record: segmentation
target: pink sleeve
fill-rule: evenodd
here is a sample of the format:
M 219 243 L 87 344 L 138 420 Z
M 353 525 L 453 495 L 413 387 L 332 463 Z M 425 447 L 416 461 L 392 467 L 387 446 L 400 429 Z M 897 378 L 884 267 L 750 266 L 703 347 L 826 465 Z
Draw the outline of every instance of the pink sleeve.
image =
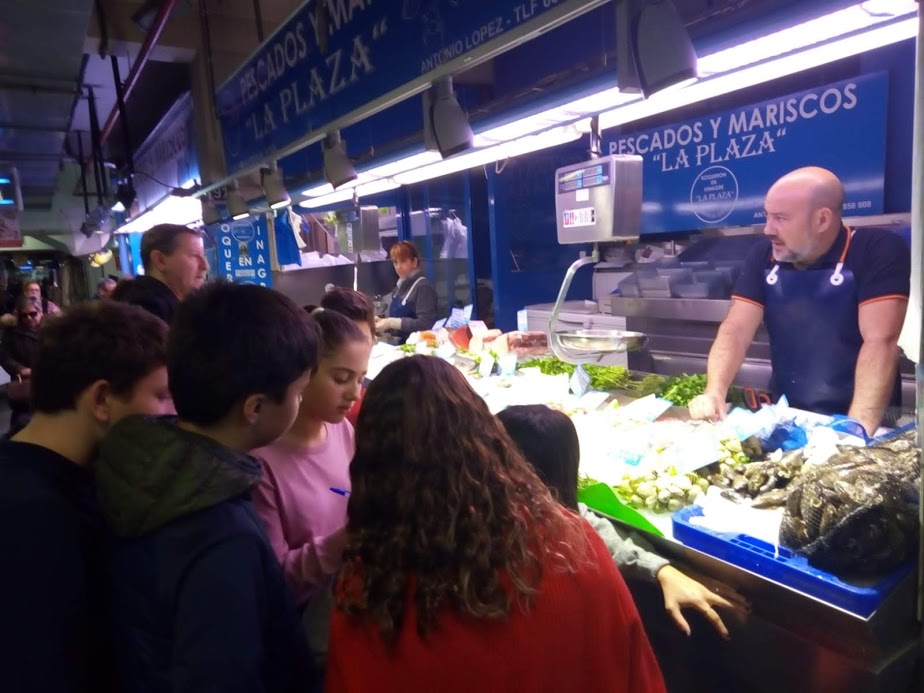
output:
M 263 467 L 263 474 L 259 484 L 252 493 L 252 497 L 256 511 L 264 526 L 271 546 L 280 563 L 284 563 L 288 549 L 285 539 L 282 521 L 279 511 L 279 504 L 276 480 L 267 464 L 261 460 Z
M 334 574 L 339 569 L 346 540 L 345 527 L 323 537 L 316 537 L 313 542 L 293 548 L 288 545 L 279 508 L 279 499 L 276 481 L 268 465 L 264 464 L 264 473 L 260 483 L 253 491 L 253 499 L 256 510 L 265 527 L 270 544 L 282 567 L 286 582 L 292 592 L 298 606 L 303 605 L 317 588 L 322 585 L 327 577 Z
M 346 528 L 340 528 L 329 535 L 315 538 L 312 542 L 297 548 L 288 550 L 282 562 L 283 570 L 287 583 L 292 591 L 297 605 L 301 605 L 307 601 L 315 590 L 324 584 L 326 578 L 335 574 L 341 566 L 343 552 L 346 542 Z

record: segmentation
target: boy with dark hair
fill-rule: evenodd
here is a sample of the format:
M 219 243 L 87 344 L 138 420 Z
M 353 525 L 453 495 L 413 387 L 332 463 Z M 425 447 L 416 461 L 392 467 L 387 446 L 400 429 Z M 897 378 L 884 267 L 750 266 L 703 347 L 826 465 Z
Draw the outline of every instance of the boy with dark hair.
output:
M 130 413 L 169 413 L 172 409 L 166 382 L 166 324 L 139 308 L 110 302 L 74 305 L 39 330 L 31 386 L 34 414 L 29 424 L 9 441 L 0 443 L 0 606 L 0 678 L 6 691 L 106 691 L 111 667 L 103 647 L 104 573 L 99 559 L 103 533 L 95 504 L 90 464 L 109 425 Z
M 221 283 L 203 288 L 180 305 L 172 324 L 168 354 L 168 376 L 179 419 L 125 419 L 106 436 L 96 470 L 102 509 L 116 537 L 111 555 L 114 632 L 122 691 L 301 691 L 309 687 L 311 658 L 280 569 L 249 498 L 262 475 L 261 464 L 247 452 L 276 440 L 293 424 L 303 391 L 317 365 L 319 334 L 316 324 L 287 298 L 264 287 Z

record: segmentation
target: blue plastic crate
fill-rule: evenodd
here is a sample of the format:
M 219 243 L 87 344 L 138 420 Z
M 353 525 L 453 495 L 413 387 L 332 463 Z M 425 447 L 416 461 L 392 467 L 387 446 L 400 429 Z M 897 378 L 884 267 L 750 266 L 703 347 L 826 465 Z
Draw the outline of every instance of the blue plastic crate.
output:
M 773 545 L 743 534 L 719 534 L 690 523 L 691 518 L 703 515 L 700 506 L 691 506 L 676 512 L 672 517 L 674 538 L 687 546 L 787 586 L 864 618 L 869 617 L 883 601 L 915 567 L 912 561 L 884 577 L 849 583 L 809 565 L 807 558 L 781 546 L 777 555 Z

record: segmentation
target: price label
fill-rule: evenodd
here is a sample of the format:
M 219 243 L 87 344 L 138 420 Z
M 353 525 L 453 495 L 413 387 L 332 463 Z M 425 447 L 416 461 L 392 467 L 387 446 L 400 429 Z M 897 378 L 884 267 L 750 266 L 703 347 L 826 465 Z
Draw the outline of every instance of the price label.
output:
M 588 207 L 571 210 L 565 210 L 563 213 L 563 228 L 573 228 L 591 226 L 595 225 L 596 221 L 595 216 L 595 209 L 592 207 Z
M 571 392 L 578 397 L 581 397 L 586 394 L 590 387 L 591 378 L 587 373 L 583 366 L 579 365 L 575 369 L 570 379 L 569 384 Z
M 478 370 L 479 374 L 483 377 L 489 377 L 493 371 L 495 363 L 494 357 L 487 353 L 483 353 L 481 357 Z

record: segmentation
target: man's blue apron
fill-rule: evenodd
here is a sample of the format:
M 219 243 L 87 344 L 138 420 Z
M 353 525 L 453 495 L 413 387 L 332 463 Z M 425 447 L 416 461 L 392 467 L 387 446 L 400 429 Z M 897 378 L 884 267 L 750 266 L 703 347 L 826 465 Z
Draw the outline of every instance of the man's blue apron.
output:
M 773 374 L 770 387 L 775 396 L 786 395 L 790 405 L 801 409 L 826 414 L 846 414 L 853 398 L 857 360 L 863 341 L 859 328 L 857 287 L 854 274 L 843 266 L 854 233 L 848 228 L 843 253 L 834 267 L 780 272 L 780 265 L 775 262 L 765 271 L 766 291 L 764 319 L 769 336 Z
M 388 317 L 397 318 L 416 318 L 415 305 L 408 305 L 408 299 L 416 288 L 419 283 L 424 280 L 424 277 L 418 277 L 403 296 L 404 297 L 393 296 L 388 309 Z M 394 329 L 393 333 L 400 339 L 403 344 L 411 334 Z

